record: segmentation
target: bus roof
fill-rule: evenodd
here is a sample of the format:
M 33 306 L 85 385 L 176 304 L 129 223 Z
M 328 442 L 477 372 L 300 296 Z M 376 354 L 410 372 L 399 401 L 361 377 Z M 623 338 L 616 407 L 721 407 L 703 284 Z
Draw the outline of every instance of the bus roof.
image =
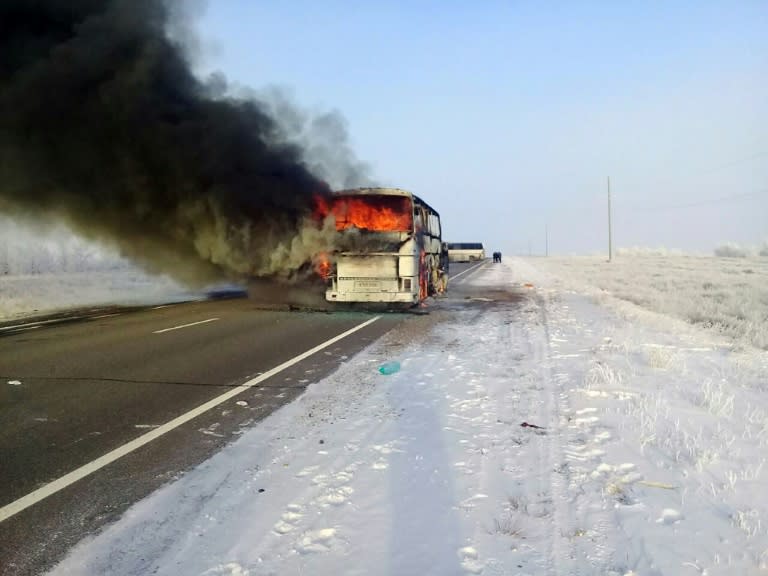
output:
M 333 194 L 342 196 L 357 195 L 380 195 L 398 196 L 411 197 L 413 198 L 425 206 L 439 217 L 439 213 L 421 198 L 409 191 L 399 188 L 377 187 L 360 187 L 362 188 L 357 188 L 334 191 Z
M 413 196 L 413 194 L 406 190 L 397 188 L 375 187 L 364 187 L 360 188 L 357 188 L 341 190 L 332 192 L 335 195 L 382 195 L 405 196 Z

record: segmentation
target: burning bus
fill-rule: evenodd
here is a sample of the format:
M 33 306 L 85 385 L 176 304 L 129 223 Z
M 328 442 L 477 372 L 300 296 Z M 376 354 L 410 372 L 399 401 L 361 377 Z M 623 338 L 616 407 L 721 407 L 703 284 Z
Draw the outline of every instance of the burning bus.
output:
M 317 270 L 326 281 L 326 300 L 332 302 L 352 302 L 417 304 L 431 295 L 445 291 L 447 284 L 448 263 L 447 250 L 441 239 L 441 226 L 439 213 L 417 196 L 405 190 L 393 188 L 359 188 L 336 192 L 328 198 L 318 199 L 317 213 L 320 218 L 334 217 L 337 234 L 334 253 L 321 260 Z

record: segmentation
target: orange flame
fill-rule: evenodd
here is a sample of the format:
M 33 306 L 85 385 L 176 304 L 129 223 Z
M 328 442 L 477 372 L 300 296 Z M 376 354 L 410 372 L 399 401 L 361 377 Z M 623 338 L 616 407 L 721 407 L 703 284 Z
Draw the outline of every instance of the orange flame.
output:
M 371 231 L 411 231 L 413 225 L 411 205 L 408 198 L 399 196 L 380 196 L 339 196 L 329 199 L 318 197 L 316 212 L 317 216 L 323 219 L 330 215 L 335 216 L 336 228 L 339 231 L 354 227 Z
M 332 265 L 328 255 L 324 253 L 319 253 L 315 260 L 315 271 L 322 279 L 326 280 L 330 274 L 332 269 Z

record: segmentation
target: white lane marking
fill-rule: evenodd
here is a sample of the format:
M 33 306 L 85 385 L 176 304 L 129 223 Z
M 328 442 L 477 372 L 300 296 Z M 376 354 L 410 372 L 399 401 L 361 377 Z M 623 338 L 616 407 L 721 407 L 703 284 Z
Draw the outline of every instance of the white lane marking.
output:
M 6 326 L 0 327 L 0 331 L 19 330 L 26 330 L 39 328 L 44 325 L 84 319 L 96 319 L 119 315 L 121 313 L 112 313 L 103 315 L 88 317 L 90 316 L 73 316 L 32 322 L 16 325 Z
M 164 333 L 170 331 L 181 329 L 197 325 L 211 322 L 219 320 L 219 318 L 211 318 L 205 320 L 177 326 L 163 329 L 154 331 L 153 333 L 156 334 Z
M 38 325 L 34 325 L 32 326 L 25 327 L 23 328 L 19 328 L 13 331 L 14 332 L 19 332 L 32 330 L 41 328 L 43 326 Z
M 485 264 L 485 260 L 474 266 L 465 270 L 454 276 L 449 276 L 449 281 L 453 280 L 454 281 L 459 277 L 471 271 L 477 270 L 482 266 Z
M 16 325 L 0 327 L 0 331 L 4 331 L 16 329 L 34 327 L 38 327 L 46 324 L 66 322 L 66 321 L 77 320 L 85 318 L 84 316 L 74 316 L 70 317 L 33 322 Z
M 173 306 L 173 304 L 167 304 L 165 305 L 160 305 L 152 307 L 153 310 L 155 310 Z
M 14 501 L 0 508 L 0 523 L 5 520 L 117 460 L 230 399 L 354 333 L 377 321 L 382 316 L 376 316 L 312 348 L 293 358 L 189 411 L 94 460 Z
M 484 266 L 478 266 L 460 281 L 461 282 L 463 283 L 472 278 L 479 272 L 483 269 Z

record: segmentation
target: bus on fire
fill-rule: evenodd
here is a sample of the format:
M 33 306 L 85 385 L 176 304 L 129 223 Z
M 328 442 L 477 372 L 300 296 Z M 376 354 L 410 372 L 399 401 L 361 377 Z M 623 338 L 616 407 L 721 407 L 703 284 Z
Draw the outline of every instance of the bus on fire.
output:
M 441 226 L 439 213 L 417 196 L 405 190 L 393 188 L 359 188 L 336 192 L 328 199 L 318 199 L 318 214 L 322 219 L 333 214 L 338 235 L 335 252 L 321 262 L 320 271 L 326 282 L 326 300 L 332 302 L 380 302 L 413 305 L 432 295 L 446 291 L 447 284 L 448 262 L 447 246 L 441 241 Z

